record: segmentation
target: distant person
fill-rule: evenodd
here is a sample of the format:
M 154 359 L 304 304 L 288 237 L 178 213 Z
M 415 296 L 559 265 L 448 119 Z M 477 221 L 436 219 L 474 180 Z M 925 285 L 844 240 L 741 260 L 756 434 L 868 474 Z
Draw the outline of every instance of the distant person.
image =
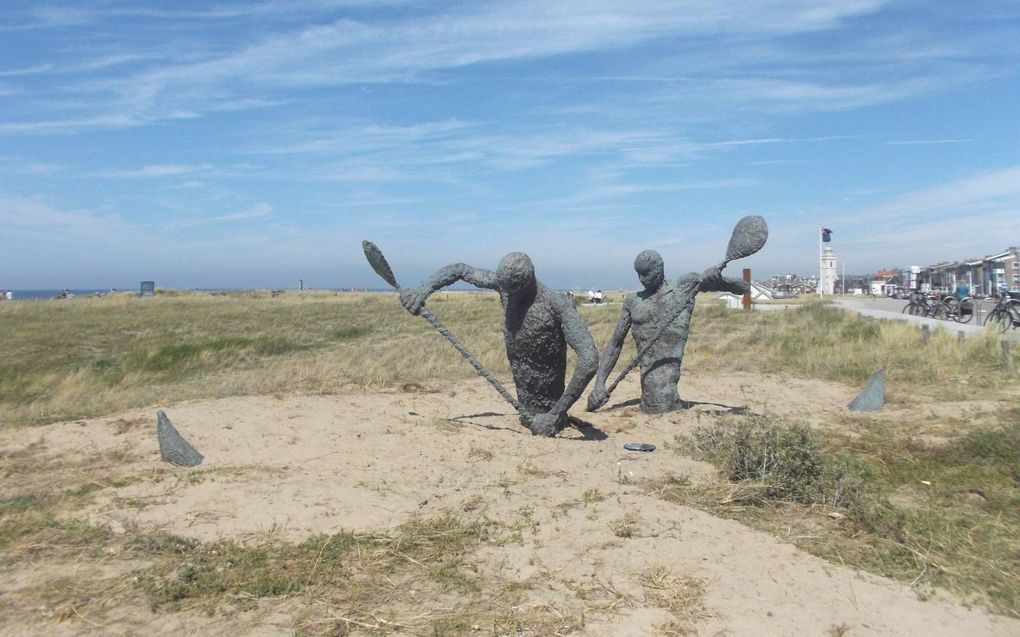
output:
M 445 266 L 416 289 L 406 288 L 401 291 L 401 305 L 413 314 L 419 314 L 427 298 L 437 290 L 461 280 L 480 288 L 494 290 L 499 293 L 504 315 L 502 323 L 505 346 L 520 404 L 522 424 L 537 435 L 554 436 L 568 424 L 567 410 L 579 399 L 595 372 L 598 364 L 598 355 L 591 335 L 572 302 L 537 281 L 532 262 L 526 254 L 513 251 L 502 258 L 495 272 L 472 267 L 461 263 Z M 578 361 L 570 382 L 565 386 L 568 346 L 575 351 Z
M 956 287 L 955 294 L 958 300 L 962 301 L 970 297 L 970 286 L 965 283 L 961 282 Z
M 639 362 L 641 373 L 641 409 L 647 413 L 662 413 L 687 407 L 679 395 L 677 387 L 680 378 L 681 366 L 696 295 L 703 291 L 727 291 L 740 296 L 749 291 L 749 285 L 742 280 L 722 277 L 719 267 L 709 268 L 700 274 L 692 272 L 682 277 L 674 284 L 665 283 L 663 259 L 657 251 L 645 250 L 636 257 L 633 266 L 644 289 L 625 298 L 618 323 L 602 353 L 593 388 L 587 399 L 587 410 L 595 411 L 609 400 L 606 382 L 619 357 L 628 331 L 632 331 L 638 351 L 650 344 L 650 348 Z M 679 311 L 670 324 L 655 341 L 658 328 L 674 312 Z

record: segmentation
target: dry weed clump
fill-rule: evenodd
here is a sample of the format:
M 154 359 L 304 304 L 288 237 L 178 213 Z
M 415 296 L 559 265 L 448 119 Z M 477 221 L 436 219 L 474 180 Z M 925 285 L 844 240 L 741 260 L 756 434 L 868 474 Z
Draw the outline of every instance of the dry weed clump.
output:
M 741 419 L 729 419 L 710 427 L 698 427 L 690 436 L 677 436 L 678 447 L 722 466 L 727 478 L 734 483 L 756 482 L 761 487 L 750 490 L 749 496 L 769 500 L 783 500 L 841 508 L 852 508 L 858 504 L 868 473 L 868 467 L 850 456 L 826 454 L 810 428 L 801 423 L 788 423 L 771 416 L 752 415 Z
M 693 623 L 714 616 L 704 607 L 704 599 L 706 592 L 706 583 L 700 578 L 676 573 L 667 566 L 658 566 L 646 570 L 642 575 L 640 581 L 648 601 L 658 607 L 666 609 L 674 616 L 674 620 L 660 629 L 665 635 L 698 635 Z

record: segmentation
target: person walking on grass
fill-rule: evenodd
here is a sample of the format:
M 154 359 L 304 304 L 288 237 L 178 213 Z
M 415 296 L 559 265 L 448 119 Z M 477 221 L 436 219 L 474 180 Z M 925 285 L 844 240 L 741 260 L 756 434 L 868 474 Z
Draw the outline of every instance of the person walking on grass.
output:
M 436 291 L 461 280 L 480 288 L 498 291 L 503 309 L 503 333 L 506 350 L 521 407 L 521 423 L 537 435 L 554 436 L 568 425 L 567 411 L 580 397 L 597 370 L 598 356 L 593 339 L 571 300 L 537 281 L 531 259 L 525 253 L 513 252 L 502 258 L 495 272 L 457 263 L 442 268 L 417 288 L 404 288 L 401 292 L 401 305 L 412 314 L 419 314 L 427 298 Z M 574 350 L 577 356 L 577 364 L 569 383 L 565 384 L 567 346 Z

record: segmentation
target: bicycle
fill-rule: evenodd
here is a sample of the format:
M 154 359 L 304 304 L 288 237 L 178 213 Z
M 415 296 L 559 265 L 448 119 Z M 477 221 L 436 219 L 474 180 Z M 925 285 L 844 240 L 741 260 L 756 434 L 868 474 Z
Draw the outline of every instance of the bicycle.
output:
M 993 325 L 1002 333 L 1011 328 L 1016 329 L 1020 324 L 1020 293 L 1012 292 L 1004 292 L 1000 296 L 997 304 L 989 313 L 984 322 L 984 326 Z
M 926 317 L 941 320 L 948 320 L 950 317 L 950 304 L 953 302 L 949 300 L 951 296 L 941 292 L 929 293 L 926 298 L 927 308 L 925 315 Z
M 909 303 L 904 308 L 901 312 L 915 316 L 928 316 L 932 307 L 929 302 L 930 297 L 920 290 L 915 290 L 911 292 Z
M 973 305 L 969 296 L 959 300 L 956 296 L 950 295 L 946 295 L 939 303 L 941 307 L 938 309 L 938 313 L 942 315 L 946 320 L 952 320 L 961 324 L 969 323 L 973 316 Z

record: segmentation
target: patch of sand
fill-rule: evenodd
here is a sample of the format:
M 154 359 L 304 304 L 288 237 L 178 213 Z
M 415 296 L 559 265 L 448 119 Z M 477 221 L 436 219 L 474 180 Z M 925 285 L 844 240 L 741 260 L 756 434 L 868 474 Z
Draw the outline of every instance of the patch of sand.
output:
M 818 424 L 839 416 L 859 389 L 823 382 L 736 375 L 723 377 L 684 377 L 683 396 L 696 404 L 692 410 L 648 417 L 628 397 L 638 396 L 637 380 L 628 377 L 607 409 L 591 415 L 576 410 L 601 436 L 569 429 L 558 439 L 535 438 L 517 424 L 515 415 L 483 381 L 470 381 L 434 392 L 414 385 L 386 393 L 276 399 L 268 397 L 234 398 L 162 406 L 76 423 L 0 432 L 0 446 L 6 453 L 33 443 L 48 457 L 121 453 L 125 461 L 99 472 L 95 479 L 125 483 L 99 490 L 86 509 L 88 518 L 117 530 L 137 526 L 207 540 L 271 533 L 293 540 L 343 530 L 385 530 L 415 515 L 470 509 L 521 527 L 519 542 L 482 548 L 474 558 L 477 568 L 520 583 L 539 578 L 543 586 L 530 588 L 530 604 L 571 611 L 580 608 L 579 597 L 630 600 L 617 611 L 588 615 L 584 635 L 648 635 L 671 618 L 668 612 L 650 599 L 642 579 L 655 569 L 702 579 L 706 584 L 705 609 L 695 626 L 704 635 L 825 635 L 836 626 L 849 626 L 848 635 L 1020 635 L 1020 622 L 969 608 L 945 593 L 922 602 L 908 586 L 821 560 L 771 536 L 711 514 L 657 499 L 635 484 L 640 480 L 681 474 L 698 483 L 715 474 L 712 467 L 668 450 L 675 435 L 709 423 L 716 414 L 750 409 L 799 417 Z M 301 601 L 289 598 L 248 612 L 214 617 L 185 613 L 155 613 L 145 608 L 118 608 L 105 615 L 101 634 L 161 633 L 217 635 L 289 633 Z M 155 409 L 163 408 L 179 431 L 206 457 L 203 466 L 187 469 L 160 463 L 155 435 Z M 33 575 L 0 577 L 0 600 L 61 571 L 51 564 Z M 75 618 L 43 618 L 46 634 L 97 633 L 97 628 Z M 11 634 L 32 634 L 41 628 L 21 615 L 10 617 Z M 648 442 L 659 447 L 653 454 L 624 451 L 625 442 Z M 18 490 L 16 482 L 2 487 L 6 498 Z M 618 533 L 622 520 L 630 527 L 628 534 Z

